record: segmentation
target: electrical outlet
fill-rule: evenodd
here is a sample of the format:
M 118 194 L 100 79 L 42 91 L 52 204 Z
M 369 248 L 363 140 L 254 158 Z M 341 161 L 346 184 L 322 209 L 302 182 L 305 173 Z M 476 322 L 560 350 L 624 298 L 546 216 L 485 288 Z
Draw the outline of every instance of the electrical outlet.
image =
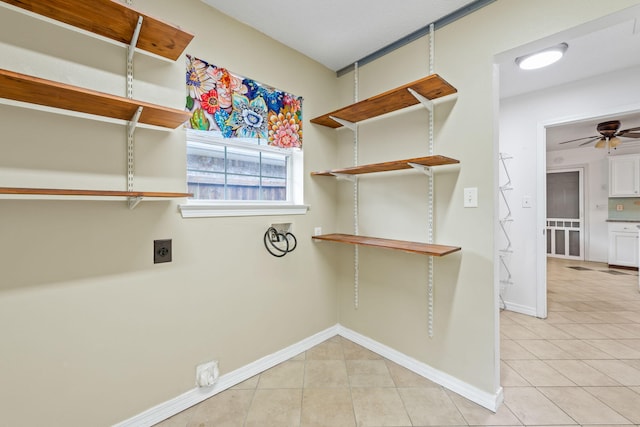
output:
M 281 240 L 281 236 L 292 232 L 292 223 L 272 223 L 269 228 L 273 228 L 275 231 L 271 237 L 271 240 L 275 242 L 280 242 Z
M 163 240 L 154 240 L 154 263 L 163 263 L 172 261 L 172 239 L 165 239 Z
M 201 364 L 196 367 L 196 385 L 200 387 L 208 387 L 213 385 L 219 377 L 219 373 L 218 362 L 216 360 Z
M 315 227 L 314 230 L 314 235 L 317 236 L 322 234 L 322 227 Z

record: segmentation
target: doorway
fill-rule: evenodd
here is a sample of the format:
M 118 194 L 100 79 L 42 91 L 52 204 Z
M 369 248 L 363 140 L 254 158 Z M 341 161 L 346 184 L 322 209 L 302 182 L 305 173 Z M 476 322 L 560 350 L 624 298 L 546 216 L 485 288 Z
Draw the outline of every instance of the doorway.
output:
M 547 170 L 546 181 L 547 196 L 546 205 L 546 255 L 552 257 L 584 261 L 585 222 L 584 213 L 584 168 L 575 168 L 574 169 L 552 170 Z

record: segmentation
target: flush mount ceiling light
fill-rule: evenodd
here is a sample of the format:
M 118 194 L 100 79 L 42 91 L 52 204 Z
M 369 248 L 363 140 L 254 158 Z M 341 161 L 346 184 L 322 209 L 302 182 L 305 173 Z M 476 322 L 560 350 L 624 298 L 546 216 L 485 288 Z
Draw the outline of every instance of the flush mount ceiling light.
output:
M 552 64 L 561 59 L 568 47 L 568 43 L 561 43 L 537 52 L 521 56 L 515 59 L 516 64 L 523 70 L 530 70 L 542 68 Z

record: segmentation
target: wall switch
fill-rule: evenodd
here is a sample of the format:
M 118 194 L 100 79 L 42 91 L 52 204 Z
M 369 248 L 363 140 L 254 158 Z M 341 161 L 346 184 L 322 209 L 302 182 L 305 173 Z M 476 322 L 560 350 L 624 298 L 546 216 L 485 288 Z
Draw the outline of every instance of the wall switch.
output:
M 617 204 L 616 207 L 616 211 L 623 211 L 624 209 L 624 205 L 620 204 Z
M 532 197 L 530 196 L 523 196 L 522 201 L 522 207 L 525 208 L 531 208 L 532 206 Z
M 464 188 L 464 207 L 470 208 L 474 207 L 478 207 L 478 191 L 477 187 L 474 187 L 470 188 Z
M 163 263 L 172 261 L 172 243 L 171 239 L 165 239 L 163 240 L 154 240 L 154 263 Z

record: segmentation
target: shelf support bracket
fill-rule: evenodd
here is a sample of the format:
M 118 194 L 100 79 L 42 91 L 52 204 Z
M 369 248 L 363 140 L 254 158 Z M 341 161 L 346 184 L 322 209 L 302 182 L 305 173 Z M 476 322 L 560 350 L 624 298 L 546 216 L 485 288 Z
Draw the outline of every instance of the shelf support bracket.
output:
M 410 88 L 406 88 L 430 113 L 433 113 L 433 101 L 430 100 L 417 92 L 414 89 Z
M 127 191 L 133 191 L 135 149 L 134 148 L 134 133 L 141 114 L 144 107 L 139 106 L 131 119 L 127 124 Z M 141 197 L 129 197 L 128 202 L 129 208 L 133 210 L 141 200 Z
M 413 168 L 425 174 L 430 177 L 434 176 L 433 175 L 432 168 L 428 166 L 420 164 L 410 162 L 406 163 Z
M 346 181 L 355 182 L 357 178 L 355 175 L 351 174 L 347 174 L 331 172 L 331 175 L 335 176 L 337 180 L 341 180 Z
M 127 124 L 127 191 L 133 191 L 134 167 L 135 154 L 134 145 L 135 141 L 134 137 L 134 133 L 143 109 L 143 107 L 139 106 Z M 133 99 L 133 59 L 136 47 L 139 37 L 143 20 L 143 16 L 139 16 L 129 45 L 127 51 L 127 76 L 126 74 L 127 96 L 129 99 Z M 143 197 L 128 197 L 127 201 L 129 209 L 134 209 L 140 202 Z M 127 0 L 127 4 L 131 4 L 131 0 Z
M 140 32 L 143 19 L 143 16 L 139 16 L 132 37 L 130 44 L 128 48 L 128 60 L 130 63 L 133 59 L 133 57 L 138 40 Z
M 343 119 L 338 118 L 334 116 L 329 116 L 329 118 L 333 120 L 352 131 L 355 131 L 357 127 L 357 124 L 353 122 L 347 121 Z
M 139 106 L 129 122 L 128 122 L 127 126 L 128 138 L 133 138 L 133 135 L 143 109 L 143 107 Z
M 138 197 L 128 197 L 128 203 L 129 209 L 133 209 L 142 201 L 142 197 L 140 196 L 136 196 Z

